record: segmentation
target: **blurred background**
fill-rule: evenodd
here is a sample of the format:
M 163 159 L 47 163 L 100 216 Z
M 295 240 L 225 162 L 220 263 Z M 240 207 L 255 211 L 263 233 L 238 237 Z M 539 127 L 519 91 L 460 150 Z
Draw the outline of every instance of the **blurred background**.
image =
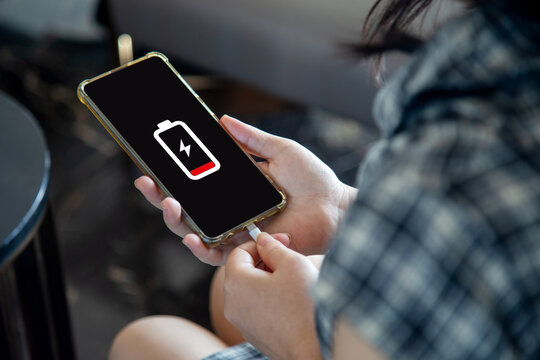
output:
M 61 253 L 76 351 L 79 359 L 104 359 L 114 336 L 128 322 L 149 314 L 172 314 L 185 317 L 208 327 L 208 287 L 214 268 L 199 263 L 164 225 L 158 212 L 146 203 L 133 186 L 133 180 L 141 174 L 77 98 L 76 89 L 79 82 L 115 67 L 127 58 L 137 57 L 154 50 L 163 52 L 217 115 L 229 114 L 272 133 L 295 139 L 312 151 L 330 166 L 342 181 L 352 185 L 360 162 L 370 144 L 378 135 L 371 117 L 371 106 L 376 90 L 369 65 L 360 63 L 347 54 L 342 45 L 359 40 L 364 18 L 373 1 L 335 0 L 260 1 L 236 0 L 162 0 L 144 1 L 122 0 L 0 0 L 0 90 L 8 94 L 33 113 L 45 133 L 52 160 L 50 200 Z M 387 59 L 389 74 L 405 60 L 404 55 L 394 54 Z M 457 9 L 449 8 L 442 11 L 439 21 L 453 14 Z M 435 24 L 429 16 L 422 31 L 429 31 Z M 119 45 L 118 36 L 124 33 L 130 34 Z

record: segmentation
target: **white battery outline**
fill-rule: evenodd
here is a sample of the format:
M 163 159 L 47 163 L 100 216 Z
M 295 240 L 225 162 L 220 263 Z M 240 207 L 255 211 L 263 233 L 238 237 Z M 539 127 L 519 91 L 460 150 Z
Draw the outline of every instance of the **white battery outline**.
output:
M 166 120 L 158 123 L 158 129 L 154 133 L 154 137 L 163 148 L 175 162 L 185 174 L 189 178 L 193 180 L 198 180 L 207 176 L 219 170 L 220 168 L 220 163 L 212 153 L 208 149 L 189 127 L 185 122 L 179 121 L 171 122 L 170 120 Z M 181 126 L 210 159 L 214 164 L 215 166 L 197 175 L 193 175 L 180 160 L 169 147 L 161 138 L 159 135 L 164 132 L 175 127 L 176 126 Z

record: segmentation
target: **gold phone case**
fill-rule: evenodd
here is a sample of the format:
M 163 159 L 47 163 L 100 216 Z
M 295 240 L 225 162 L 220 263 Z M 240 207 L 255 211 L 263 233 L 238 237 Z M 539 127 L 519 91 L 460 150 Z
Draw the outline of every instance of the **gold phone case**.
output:
M 219 123 L 219 119 L 215 115 L 169 62 L 168 58 L 164 55 L 158 52 L 150 52 L 144 56 L 90 79 L 85 80 L 80 83 L 77 90 L 78 97 L 81 102 L 86 105 L 114 139 L 121 147 L 144 174 L 152 178 L 163 194 L 168 197 L 172 197 L 171 194 L 152 171 L 130 145 L 115 128 L 112 124 L 85 92 L 84 88 L 87 84 L 107 76 L 126 67 L 132 66 L 151 57 L 158 57 L 164 61 L 180 80 L 215 120 Z M 219 235 L 215 237 L 209 237 L 202 231 L 185 211 L 182 215 L 184 220 L 191 229 L 202 238 L 205 243 L 210 247 L 216 246 L 226 242 L 233 235 L 245 229 L 246 225 L 259 222 L 268 217 L 282 211 L 285 207 L 287 202 L 286 195 L 276 187 L 273 181 L 259 169 L 252 157 L 233 138 L 237 144 L 259 170 L 272 184 L 282 197 L 281 203 Z M 232 137 L 224 127 L 223 129 Z M 238 197 L 243 194 L 237 194 Z

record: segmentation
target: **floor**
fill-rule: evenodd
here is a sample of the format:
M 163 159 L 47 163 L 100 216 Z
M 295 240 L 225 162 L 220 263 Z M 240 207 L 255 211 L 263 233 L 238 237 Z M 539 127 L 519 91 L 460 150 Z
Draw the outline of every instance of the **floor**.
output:
M 182 316 L 209 327 L 207 308 L 208 285 L 214 269 L 197 261 L 180 242 L 179 238 L 166 229 L 158 212 L 146 203 L 132 185 L 139 172 L 77 99 L 75 89 L 81 80 L 107 70 L 114 65 L 109 48 L 105 42 L 75 42 L 49 37 L 37 41 L 7 29 L 0 29 L 0 89 L 10 94 L 32 111 L 44 129 L 52 155 L 51 200 L 60 244 L 75 342 L 79 359 L 104 359 L 114 335 L 130 321 L 149 314 L 172 314 Z M 373 130 L 350 120 L 284 102 L 239 84 L 221 79 L 210 89 L 198 91 L 216 114 L 227 113 L 276 134 L 292 138 L 303 144 L 329 164 L 343 181 L 352 184 L 360 161 L 368 145 L 375 137 Z M 202 74 L 192 67 L 177 63 L 180 72 L 186 74 Z

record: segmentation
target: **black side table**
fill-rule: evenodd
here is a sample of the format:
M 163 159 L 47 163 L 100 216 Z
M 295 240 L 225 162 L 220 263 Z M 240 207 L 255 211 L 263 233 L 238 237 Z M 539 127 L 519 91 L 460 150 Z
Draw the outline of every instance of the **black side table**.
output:
M 50 160 L 44 137 L 34 118 L 28 111 L 5 94 L 0 92 L 0 359 L 75 359 L 64 285 L 56 239 L 50 213 L 47 208 L 47 193 L 49 184 Z

